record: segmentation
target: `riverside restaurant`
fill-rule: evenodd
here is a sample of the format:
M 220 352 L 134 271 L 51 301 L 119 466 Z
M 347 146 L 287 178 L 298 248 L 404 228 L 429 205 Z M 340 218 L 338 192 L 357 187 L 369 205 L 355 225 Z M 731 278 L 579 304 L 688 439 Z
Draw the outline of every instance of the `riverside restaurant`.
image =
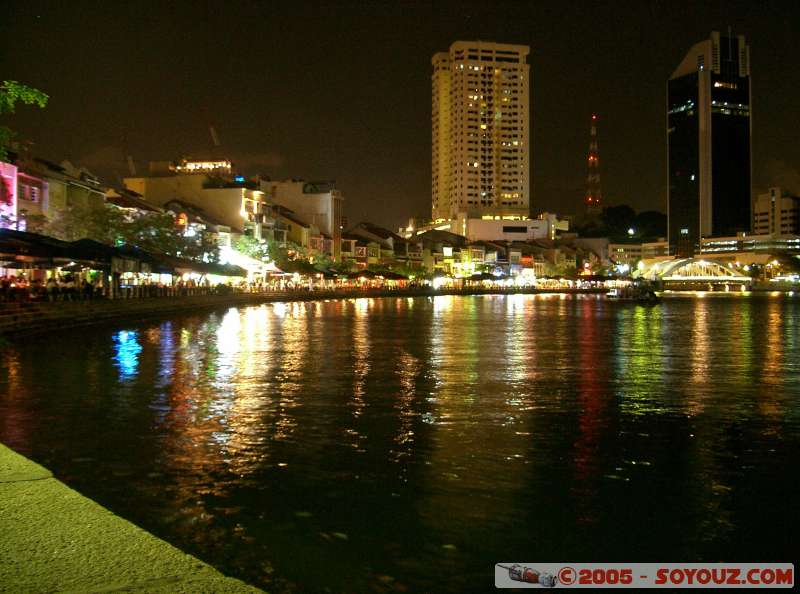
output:
M 110 246 L 88 239 L 69 242 L 38 234 L 0 228 L 0 298 L 4 301 L 52 300 L 53 295 L 83 297 L 127 298 L 132 297 L 198 293 L 221 285 L 228 286 L 241 281 L 248 274 L 243 268 L 234 265 L 198 262 L 161 254 L 154 254 L 130 245 Z

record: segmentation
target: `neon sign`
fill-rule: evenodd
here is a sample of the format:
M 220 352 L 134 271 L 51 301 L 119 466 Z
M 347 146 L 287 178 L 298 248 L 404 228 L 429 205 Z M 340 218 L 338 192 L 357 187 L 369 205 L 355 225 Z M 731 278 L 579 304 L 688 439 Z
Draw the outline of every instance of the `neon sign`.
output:
M 16 227 L 17 205 L 17 167 L 8 163 L 0 162 L 0 227 Z

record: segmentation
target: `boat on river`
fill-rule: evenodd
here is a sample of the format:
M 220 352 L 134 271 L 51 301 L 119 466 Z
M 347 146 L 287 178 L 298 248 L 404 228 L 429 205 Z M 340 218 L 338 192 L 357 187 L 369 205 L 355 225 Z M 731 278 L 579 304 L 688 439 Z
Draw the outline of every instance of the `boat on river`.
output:
M 628 287 L 612 288 L 606 294 L 606 299 L 615 301 L 634 302 L 649 303 L 654 304 L 660 302 L 661 298 L 650 287 L 633 285 Z

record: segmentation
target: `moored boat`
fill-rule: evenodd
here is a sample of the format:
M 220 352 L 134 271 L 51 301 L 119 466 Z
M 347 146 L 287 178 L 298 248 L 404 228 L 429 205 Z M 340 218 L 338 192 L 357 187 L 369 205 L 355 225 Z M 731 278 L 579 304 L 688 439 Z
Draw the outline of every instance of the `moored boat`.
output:
M 660 302 L 660 298 L 651 288 L 642 286 L 629 286 L 631 287 L 614 288 L 610 289 L 606 295 L 606 299 L 617 301 L 629 301 L 649 303 L 656 303 Z

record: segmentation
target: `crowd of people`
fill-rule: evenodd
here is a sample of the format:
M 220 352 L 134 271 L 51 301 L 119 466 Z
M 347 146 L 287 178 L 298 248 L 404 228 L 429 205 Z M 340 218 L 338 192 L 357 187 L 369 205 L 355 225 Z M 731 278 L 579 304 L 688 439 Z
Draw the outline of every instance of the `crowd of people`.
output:
M 80 278 L 73 274 L 53 275 L 43 281 L 37 278 L 29 279 L 23 274 L 0 277 L 0 301 L 8 303 L 13 302 L 44 301 L 80 301 L 94 299 L 101 290 L 98 281 L 87 278 Z
M 189 297 L 205 295 L 226 295 L 234 293 L 307 293 L 311 292 L 364 293 L 425 289 L 442 290 L 487 290 L 508 291 L 519 290 L 519 286 L 511 280 L 498 280 L 473 282 L 445 277 L 437 277 L 434 281 L 385 279 L 374 276 L 330 279 L 318 274 L 310 276 L 290 275 L 263 278 L 216 280 L 212 282 L 208 277 L 194 278 L 178 278 L 171 283 L 147 277 L 124 277 L 118 273 L 113 274 L 105 287 L 97 274 L 91 273 L 77 274 L 53 270 L 45 279 L 28 277 L 23 273 L 0 276 L 0 303 L 88 301 L 98 299 L 127 299 L 169 297 Z M 581 282 L 540 279 L 536 285 L 540 288 L 562 289 L 567 288 L 588 289 L 606 286 L 601 282 Z

